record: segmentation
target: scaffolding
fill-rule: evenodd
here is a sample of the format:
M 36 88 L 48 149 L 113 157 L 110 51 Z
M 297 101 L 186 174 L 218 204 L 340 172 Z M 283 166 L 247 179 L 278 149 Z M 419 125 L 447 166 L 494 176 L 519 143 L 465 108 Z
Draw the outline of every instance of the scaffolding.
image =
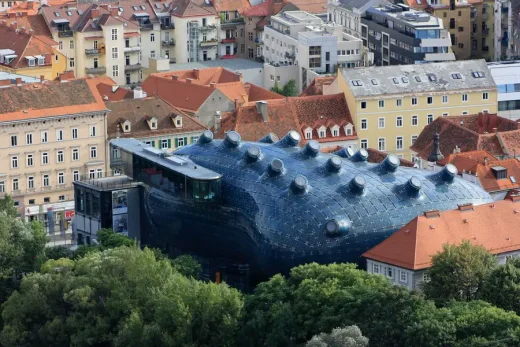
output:
M 200 39 L 200 30 L 199 23 L 196 21 L 191 21 L 193 22 L 189 22 L 189 61 L 191 62 L 195 62 L 199 61 Z

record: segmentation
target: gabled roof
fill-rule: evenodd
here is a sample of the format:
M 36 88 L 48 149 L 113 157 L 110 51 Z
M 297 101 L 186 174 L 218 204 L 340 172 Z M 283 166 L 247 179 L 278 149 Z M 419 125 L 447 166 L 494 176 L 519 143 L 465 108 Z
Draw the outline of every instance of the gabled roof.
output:
M 446 157 L 442 162 L 444 164 L 453 164 L 457 169 L 459 174 L 462 174 L 464 172 L 471 172 L 475 173 L 478 164 L 482 163 L 486 160 L 492 161 L 493 160 L 499 160 L 497 158 L 487 151 L 483 150 L 477 150 L 473 151 L 465 152 L 451 154 Z
M 495 192 L 520 188 L 520 162 L 516 159 L 504 159 L 502 160 L 489 161 L 486 163 L 481 163 L 476 166 L 476 170 L 477 177 L 483 189 L 489 192 Z M 507 169 L 507 174 L 506 178 L 497 179 L 493 170 L 493 168 L 498 166 Z
M 170 12 L 173 16 L 180 17 L 190 17 L 211 16 L 217 14 L 215 8 L 204 0 L 173 0 L 170 4 L 171 11 Z
M 159 76 L 165 78 L 172 78 L 172 76 L 177 76 L 179 80 L 184 81 L 189 78 L 192 79 L 192 83 L 202 85 L 208 85 L 213 82 L 214 83 L 240 82 L 240 76 L 233 72 L 228 70 L 221 67 L 216 67 L 214 68 L 195 69 L 185 70 L 181 70 L 171 71 L 160 73 L 154 75 Z
M 257 5 L 251 7 L 243 11 L 242 12 L 243 15 L 247 17 L 261 17 L 268 16 L 269 14 L 269 10 L 270 6 L 269 1 L 271 0 L 267 0 Z
M 180 110 L 172 106 L 160 98 L 156 97 L 149 97 L 142 99 L 134 99 L 111 102 L 109 101 L 105 103 L 107 108 L 111 110 L 107 117 L 107 129 L 109 138 L 121 137 L 138 138 L 163 135 L 168 134 L 180 134 L 198 131 L 203 132 L 206 128 L 194 118 L 185 114 Z M 123 132 L 121 128 L 118 134 L 118 125 L 125 121 L 131 122 L 131 131 L 127 133 Z M 147 118 L 152 119 L 154 116 L 157 120 L 157 130 L 151 130 L 147 123 Z M 180 114 L 183 118 L 181 129 L 176 127 L 172 118 Z
M 406 225 L 379 244 L 363 254 L 363 257 L 412 270 L 428 269 L 431 265 L 431 257 L 441 251 L 444 244 L 459 244 L 465 240 L 469 240 L 474 245 L 482 246 L 492 253 L 497 254 L 520 250 L 520 237 L 516 226 L 520 223 L 520 203 L 509 200 L 504 200 L 498 202 L 476 206 L 466 211 L 455 210 L 439 212 L 439 217 L 432 217 L 420 216 L 415 218 Z
M 323 95 L 324 87 L 324 86 L 328 86 L 332 84 L 335 80 L 338 77 L 334 76 L 329 76 L 325 77 L 318 77 L 313 80 L 309 85 L 300 95 L 301 96 Z
M 12 18 L 0 14 L 0 23 L 5 23 L 5 25 L 10 26 L 12 22 L 16 22 L 18 28 L 25 28 L 28 30 L 33 30 L 35 36 L 37 36 L 40 38 L 45 37 L 52 40 L 51 34 L 42 16 L 37 14 L 35 15 L 30 15 Z
M 26 28 L 25 32 L 19 29 L 14 29 L 7 26 L 0 26 L 0 49 L 11 49 L 17 57 L 8 64 L 0 64 L 0 65 L 8 66 L 16 69 L 29 67 L 26 57 L 44 56 L 45 66 L 51 65 L 54 54 L 54 51 L 51 44 L 56 43 L 46 37 L 42 37 L 29 34 Z M 38 61 L 36 59 L 34 67 L 37 69 L 38 65 Z
M 479 113 L 475 115 L 439 117 L 424 128 L 415 143 L 410 148 L 426 161 L 431 151 L 433 144 L 433 137 L 435 133 L 439 133 L 440 137 L 440 149 L 442 154 L 446 156 L 453 153 L 456 148 L 462 152 L 468 152 L 478 150 L 484 150 L 496 156 L 512 155 L 516 150 L 516 154 L 520 152 L 520 130 L 511 130 L 518 129 L 518 123 L 509 120 L 496 115 Z M 494 128 L 503 130 L 495 133 Z
M 322 14 L 327 13 L 327 0 L 284 0 L 284 3 L 289 4 L 289 3 L 294 5 L 300 9 L 300 10 L 313 14 Z
M 245 10 L 249 9 L 251 6 L 248 0 L 213 0 L 212 2 L 217 12 L 230 11 L 237 11 L 241 13 Z
M 116 85 L 116 83 L 107 76 L 106 80 L 100 80 L 96 87 L 99 93 L 102 97 L 104 101 L 120 101 L 124 100 L 133 99 L 133 91 Z
M 97 90 L 98 79 L 95 78 L 91 79 L 78 79 L 65 82 L 27 83 L 19 87 L 15 86 L 3 88 L 0 94 L 0 121 L 15 121 L 38 118 L 67 115 L 79 113 L 105 111 L 106 109 L 102 99 Z
M 368 158 L 368 162 L 375 163 L 381 163 L 388 155 L 388 153 L 380 151 L 376 149 L 372 148 L 367 148 L 367 151 L 369 155 Z M 400 159 L 400 166 L 410 167 L 414 167 L 415 163 L 411 161 L 401 158 Z

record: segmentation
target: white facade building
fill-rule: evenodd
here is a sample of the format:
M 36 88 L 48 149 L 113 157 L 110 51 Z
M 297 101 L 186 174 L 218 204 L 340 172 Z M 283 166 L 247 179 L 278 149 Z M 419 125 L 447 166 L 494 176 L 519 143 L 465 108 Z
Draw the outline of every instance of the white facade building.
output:
M 488 67 L 497 86 L 498 96 L 498 115 L 512 120 L 516 120 L 520 119 L 520 61 L 505 61 L 503 62 L 497 62 L 489 63 Z

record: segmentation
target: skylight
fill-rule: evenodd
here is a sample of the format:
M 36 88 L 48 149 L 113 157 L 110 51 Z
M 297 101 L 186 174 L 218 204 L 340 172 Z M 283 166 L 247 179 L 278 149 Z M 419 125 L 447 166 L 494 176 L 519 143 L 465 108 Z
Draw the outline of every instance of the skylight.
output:
M 397 78 L 393 78 L 394 85 L 395 84 L 399 84 L 399 79 Z
M 155 8 L 160 9 L 161 8 L 160 4 L 156 3 L 155 6 Z
M 421 82 L 421 80 L 420 76 L 415 76 L 415 80 L 418 82 Z
M 375 79 L 371 79 L 371 83 L 374 85 L 378 85 L 378 81 Z
M 517 183 L 517 182 L 514 176 L 510 176 L 510 179 L 512 183 Z
M 402 77 L 401 79 L 403 83 L 409 83 L 409 81 L 407 77 Z
M 122 12 L 125 10 L 121 7 L 119 7 L 119 12 L 123 13 Z
M 451 75 L 453 79 L 461 79 L 462 77 L 460 73 L 452 73 Z
M 362 84 L 360 80 L 353 80 L 352 83 L 354 86 L 362 86 Z
M 143 5 L 139 6 L 141 7 L 141 10 L 146 10 L 146 7 Z
M 60 17 L 60 13 L 58 12 L 54 12 L 55 16 L 56 17 Z
M 66 11 L 67 15 L 70 16 L 72 15 L 72 12 L 70 11 Z
M 479 71 L 474 71 L 476 72 L 472 72 L 473 77 L 476 78 L 483 78 L 484 76 L 484 74 L 483 73 Z
M 433 74 L 429 74 L 428 77 L 429 80 L 433 82 L 433 81 L 437 81 L 437 79 L 435 75 Z
M 134 11 L 138 10 L 138 7 L 136 6 L 132 6 L 132 8 Z

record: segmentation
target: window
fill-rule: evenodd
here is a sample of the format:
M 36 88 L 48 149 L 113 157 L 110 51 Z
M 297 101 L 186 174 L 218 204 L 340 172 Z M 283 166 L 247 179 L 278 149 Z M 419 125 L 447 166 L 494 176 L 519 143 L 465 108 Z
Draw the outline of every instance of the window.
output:
M 386 143 L 385 138 L 379 138 L 378 141 L 378 149 L 381 151 L 385 151 L 386 149 Z
M 61 41 L 59 41 L 59 50 L 63 50 L 63 42 Z
M 57 153 L 57 163 L 61 163 L 64 162 L 64 151 L 62 150 L 58 150 Z
M 324 130 L 320 130 L 319 133 L 319 138 L 324 138 L 325 136 L 325 131 Z
M 317 57 L 315 58 L 309 58 L 309 67 L 312 68 L 317 68 L 321 67 L 321 58 Z
M 0 181 L 0 193 L 5 193 L 5 181 Z
M 252 32 L 248 32 L 248 39 L 249 41 L 253 41 L 253 33 Z
M 13 147 L 17 146 L 17 136 L 15 135 L 11 135 L 11 146 Z
M 57 178 L 58 176 L 58 184 L 61 185 L 65 184 L 65 176 L 64 172 L 59 172 Z
M 467 102 L 468 100 L 468 95 L 466 94 L 462 94 L 462 100 L 463 102 Z
M 69 43 L 69 47 L 70 49 L 74 49 L 74 42 L 72 39 Z
M 181 147 L 185 145 L 184 140 L 184 138 L 178 138 L 177 141 L 177 147 Z
M 96 176 L 97 178 L 101 178 L 103 177 L 103 173 L 102 169 L 96 169 Z
M 380 266 L 377 264 L 373 264 L 373 273 L 375 274 L 379 274 L 380 272 Z
M 96 127 L 97 126 L 94 125 L 90 126 L 90 137 L 96 137 Z
M 162 149 L 166 149 L 170 148 L 169 143 L 170 142 L 166 139 L 162 139 L 164 140 L 161 140 L 161 147 Z M 170 143 L 171 145 L 171 140 Z
M 423 273 L 423 281 L 426 282 L 430 282 L 431 278 L 430 280 L 430 277 L 428 273 Z
M 417 97 L 412 97 L 411 100 L 411 104 L 412 106 L 416 106 L 418 104 L 418 100 Z
M 403 148 L 403 138 L 402 136 L 398 136 L 396 139 L 396 149 L 398 150 L 402 150 Z
M 30 189 L 34 189 L 34 178 L 33 176 L 29 176 L 28 178 L 27 176 L 27 188 Z
M 335 137 L 339 136 L 339 131 L 336 129 L 335 128 L 332 132 L 332 136 Z
M 43 143 L 47 143 L 48 141 L 48 135 L 47 131 L 42 131 L 41 134 L 41 142 Z
M 78 181 L 80 179 L 80 175 L 78 170 L 74 170 L 73 173 L 73 179 L 74 181 Z
M 396 105 L 397 107 L 401 107 L 402 105 L 402 99 L 397 99 L 396 101 Z
M 65 201 L 65 195 L 60 195 L 58 198 L 59 201 Z
M 97 158 L 97 147 L 93 146 L 94 147 L 90 147 L 90 158 Z
M 362 130 L 366 130 L 368 128 L 367 123 L 367 119 L 362 119 L 361 122 L 361 128 Z
M 448 103 L 448 97 L 447 95 L 443 95 L 442 98 L 442 102 L 443 104 Z
M 11 159 L 11 168 L 18 168 L 18 157 L 16 156 L 12 156 Z
M 19 189 L 19 180 L 16 178 L 15 177 L 12 181 L 12 190 L 14 191 L 18 191 Z
M 71 131 L 72 139 L 77 139 L 78 137 L 78 129 L 76 128 L 72 128 Z
M 400 270 L 400 281 L 403 282 L 407 282 L 407 273 L 406 271 Z
M 27 154 L 26 158 L 26 162 L 28 167 L 32 167 L 34 164 L 34 155 L 32 154 Z
M 433 104 L 433 97 L 432 96 L 428 96 L 427 99 L 427 104 Z
M 367 102 L 365 101 L 361 101 L 361 109 L 366 109 L 367 105 Z
M 50 185 L 50 181 L 49 176 L 48 174 L 44 174 L 42 178 L 42 186 L 45 187 L 49 187 Z
M 95 179 L 95 171 L 94 169 L 90 169 L 89 172 L 89 178 L 93 179 L 94 177 Z
M 385 105 L 385 101 L 383 100 L 379 100 L 378 103 L 379 108 L 383 108 Z
M 487 100 L 489 99 L 489 95 L 488 92 L 483 92 L 482 94 L 482 98 L 483 100 Z
M 443 114 L 442 112 L 442 116 L 447 116 L 450 114 L 448 112 L 444 112 Z
M 111 32 L 111 37 L 112 41 L 114 41 L 118 39 L 118 29 L 112 29 Z
M 309 54 L 310 56 L 317 55 L 321 55 L 321 46 L 310 46 L 309 49 Z
M 431 124 L 429 123 L 433 122 L 433 118 L 434 118 L 433 114 L 429 114 L 428 116 L 427 114 L 427 124 Z
M 74 58 L 69 58 L 69 66 L 70 68 L 74 68 L 75 66 L 75 62 Z
M 63 130 L 59 129 L 57 130 L 56 131 L 56 140 L 59 141 L 63 141 Z
M 112 58 L 114 59 L 118 59 L 118 49 L 117 47 L 113 47 L 112 50 Z
M 50 201 L 50 197 L 44 197 L 44 203 L 49 203 Z
M 387 267 L 386 270 L 387 270 L 386 273 L 387 277 L 392 278 L 394 277 L 394 272 L 392 267 Z
M 385 119 L 386 118 L 382 117 L 378 119 L 378 128 L 380 129 L 385 128 Z
M 78 161 L 79 159 L 79 150 L 78 148 L 74 148 L 73 150 L 72 148 L 72 160 L 74 161 Z
M 362 139 L 360 142 L 360 147 L 363 149 L 367 149 L 368 147 L 368 140 L 366 139 Z
M 117 77 L 119 76 L 119 72 L 118 65 L 113 65 L 112 68 L 112 73 L 113 77 Z
M 416 141 L 418 137 L 418 135 L 412 135 L 411 138 L 411 143 L 413 146 Z
M 403 118 L 402 116 L 398 116 L 396 119 L 396 126 L 398 127 L 402 127 L 403 125 Z
M 156 34 L 152 33 L 150 35 L 150 40 L 151 42 L 155 42 L 155 35 Z
M 411 121 L 412 119 L 411 125 L 413 126 L 417 126 L 418 124 L 418 116 L 416 115 L 412 115 Z
M 49 157 L 48 152 L 43 152 L 42 155 L 42 165 L 45 165 L 49 163 Z

